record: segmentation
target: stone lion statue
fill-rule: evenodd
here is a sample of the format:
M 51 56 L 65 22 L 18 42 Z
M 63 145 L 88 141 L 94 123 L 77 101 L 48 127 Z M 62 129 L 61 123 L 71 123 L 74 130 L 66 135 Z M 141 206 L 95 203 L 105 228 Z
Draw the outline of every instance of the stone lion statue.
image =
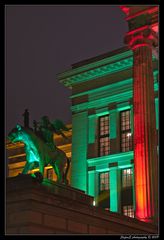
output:
M 57 182 L 62 183 L 68 184 L 67 175 L 70 164 L 70 160 L 67 157 L 65 153 L 54 145 L 53 149 L 41 138 L 33 131 L 29 128 L 22 127 L 21 125 L 17 124 L 15 128 L 11 130 L 11 131 L 8 135 L 9 140 L 14 143 L 17 142 L 22 142 L 25 144 L 26 162 L 25 166 L 22 172 L 22 174 L 27 174 L 29 170 L 31 170 L 37 167 L 39 167 L 40 174 L 43 176 L 44 171 L 44 167 L 50 164 L 53 168 L 57 176 Z

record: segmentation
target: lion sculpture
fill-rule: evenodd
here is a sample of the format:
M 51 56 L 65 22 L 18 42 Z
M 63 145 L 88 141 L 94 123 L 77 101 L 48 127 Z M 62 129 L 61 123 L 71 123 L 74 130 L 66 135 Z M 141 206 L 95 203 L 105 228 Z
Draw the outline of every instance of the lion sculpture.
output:
M 39 167 L 39 171 L 43 177 L 44 171 L 44 167 L 50 164 L 53 168 L 57 176 L 57 182 L 62 183 L 68 184 L 67 175 L 70 164 L 70 160 L 67 157 L 65 153 L 54 145 L 54 151 L 39 137 L 29 128 L 25 128 L 18 124 L 16 126 L 8 135 L 9 140 L 14 143 L 17 142 L 22 142 L 25 144 L 26 162 L 25 166 L 22 172 L 22 174 L 27 174 L 29 170 L 31 170 L 37 167 Z

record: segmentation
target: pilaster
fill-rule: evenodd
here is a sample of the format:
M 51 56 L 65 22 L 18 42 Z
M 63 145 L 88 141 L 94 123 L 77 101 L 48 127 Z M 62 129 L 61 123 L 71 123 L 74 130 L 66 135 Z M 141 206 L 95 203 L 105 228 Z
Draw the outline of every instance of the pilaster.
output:
M 98 177 L 99 173 L 95 170 L 91 170 L 93 171 L 88 171 L 88 195 L 92 196 L 93 198 L 94 196 L 95 202 L 98 196 L 98 189 L 99 191 L 98 187 L 99 187 L 98 181 Z M 95 203 L 96 205 L 96 202 Z
M 118 169 L 117 167 L 112 167 L 110 170 L 110 182 L 109 180 L 110 184 L 110 211 L 115 212 L 119 212 L 119 186 Z
M 86 192 L 87 190 L 87 148 L 88 130 L 88 125 L 87 112 L 85 111 L 86 112 L 82 112 L 74 114 L 73 113 L 72 122 L 72 156 L 71 175 L 71 186 L 77 188 Z

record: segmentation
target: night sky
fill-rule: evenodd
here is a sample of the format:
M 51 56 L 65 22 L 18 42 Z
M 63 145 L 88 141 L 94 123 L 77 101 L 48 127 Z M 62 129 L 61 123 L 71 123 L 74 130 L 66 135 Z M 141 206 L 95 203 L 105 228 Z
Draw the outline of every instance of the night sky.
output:
M 20 5 L 8 5 L 5 10 L 5 73 L 6 79 L 5 83 L 6 93 L 6 134 L 18 123 L 23 124 L 23 111 L 28 107 L 30 114 L 30 126 L 32 127 L 33 120 L 39 121 L 42 115 L 47 115 L 51 120 L 60 119 L 67 123 L 71 123 L 71 112 L 70 108 L 71 104 L 69 97 L 72 91 L 68 89 L 57 80 L 57 74 L 71 68 L 71 64 L 111 51 L 124 46 L 124 36 L 128 29 L 124 14 L 118 6 L 104 5 L 85 5 L 46 5 Z

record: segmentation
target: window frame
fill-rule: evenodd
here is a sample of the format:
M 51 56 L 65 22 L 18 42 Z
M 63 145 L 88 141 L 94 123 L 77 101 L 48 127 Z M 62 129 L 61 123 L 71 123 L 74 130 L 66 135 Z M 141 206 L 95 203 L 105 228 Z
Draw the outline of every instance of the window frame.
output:
M 120 111 L 120 150 L 121 152 L 125 152 L 132 151 L 133 149 L 133 137 L 132 132 L 131 115 L 131 109 L 129 108 L 127 109 L 126 109 L 122 111 Z M 127 121 L 126 120 L 126 112 L 129 112 L 129 120 L 128 118 L 129 124 L 129 128 L 126 129 Z M 125 129 L 122 129 L 123 124 L 126 127 L 125 128 Z M 127 134 L 131 134 L 130 135 L 128 138 Z M 122 115 L 125 113 L 125 116 Z M 123 135 L 125 136 L 123 139 Z M 124 147 L 123 145 L 124 142 Z M 124 124 L 122 123 L 126 123 Z
M 108 114 L 104 115 L 103 115 L 99 117 L 98 122 L 99 120 L 98 136 L 98 151 L 99 151 L 98 153 L 99 157 L 106 156 L 110 154 L 110 149 L 111 151 L 110 146 L 110 115 Z M 103 142 L 102 143 L 106 143 L 108 144 L 103 146 L 105 146 L 104 149 L 102 148 L 101 143 L 101 140 L 105 140 L 106 139 L 108 140 Z M 107 121 L 102 121 L 100 120 L 106 117 L 108 117 L 108 123 L 106 126 L 105 122 Z M 103 126 L 105 132 L 105 128 L 107 132 L 108 129 L 108 132 L 103 134 L 101 134 L 101 129 L 102 131 L 101 127 Z M 104 125 L 100 124 L 103 122 L 104 122 Z
M 122 213 L 124 216 L 128 216 L 129 217 L 134 218 L 135 216 L 134 206 L 132 205 L 124 205 L 122 208 Z M 125 211 L 127 211 L 126 213 L 125 215 Z
M 109 171 L 104 171 L 106 172 L 100 172 L 99 175 L 99 193 L 101 193 L 105 191 L 109 191 L 110 189 L 110 178 L 109 180 L 110 175 Z M 108 178 L 108 180 L 107 183 L 105 183 L 104 185 L 105 187 L 108 182 L 108 184 L 107 186 L 108 186 L 107 190 L 106 187 L 103 189 L 101 189 L 101 175 L 103 174 L 107 174 Z M 102 179 L 107 179 L 106 177 Z
M 54 175 L 53 168 L 48 168 L 46 172 L 47 179 L 52 180 L 53 180 L 53 173 Z M 48 177 L 49 173 L 50 171 L 50 173 L 52 177 L 52 178 L 50 178 Z
M 133 169 L 131 166 L 130 168 L 126 168 L 122 169 L 121 174 L 121 183 L 122 189 L 130 188 L 133 187 Z M 130 174 L 127 174 L 127 170 L 130 170 L 131 171 Z M 126 171 L 126 174 L 123 174 L 124 171 Z M 126 185 L 124 179 L 124 177 L 126 180 Z M 129 184 L 130 181 L 131 184 Z

